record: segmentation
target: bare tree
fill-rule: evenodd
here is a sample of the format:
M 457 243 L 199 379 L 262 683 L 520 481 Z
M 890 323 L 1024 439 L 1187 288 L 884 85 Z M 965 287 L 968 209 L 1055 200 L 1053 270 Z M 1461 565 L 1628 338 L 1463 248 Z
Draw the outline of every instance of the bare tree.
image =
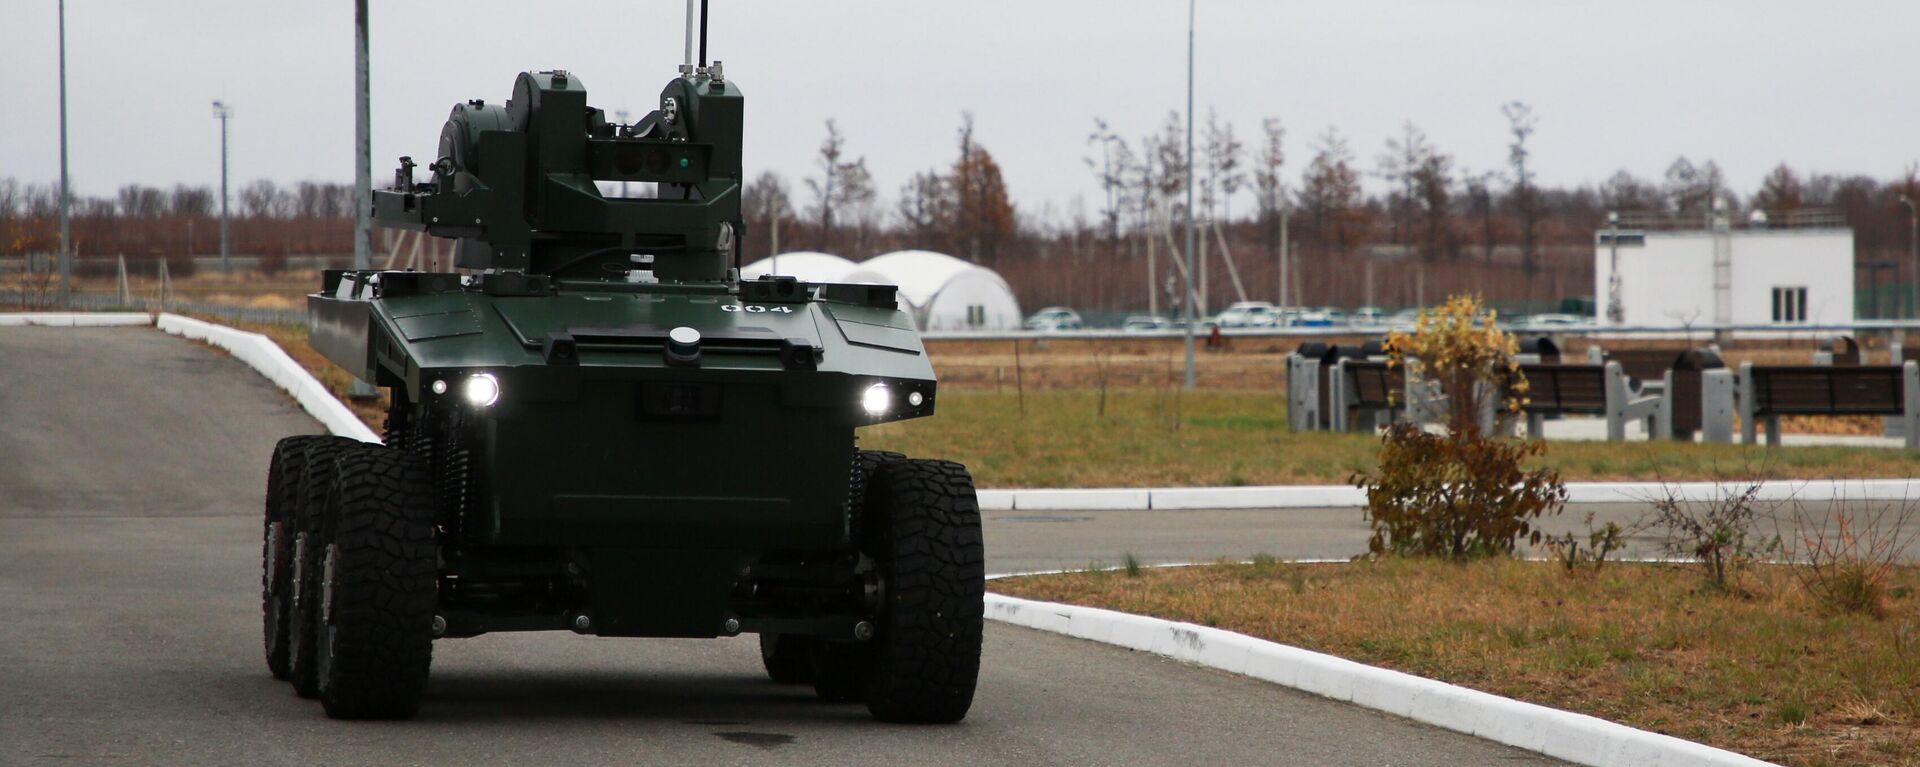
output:
M 1203 147 L 1206 166 L 1206 176 L 1201 188 L 1201 204 L 1209 220 L 1215 219 L 1215 206 L 1223 206 L 1226 219 L 1231 219 L 1231 195 L 1243 184 L 1242 159 L 1244 146 L 1236 137 L 1231 123 L 1222 124 L 1214 111 L 1210 108 Z
M 1643 180 L 1623 169 L 1617 172 L 1599 186 L 1599 195 L 1602 206 L 1611 211 L 1628 211 L 1633 210 L 1656 211 L 1664 208 L 1660 190 L 1651 183 Z
M 210 215 L 214 210 L 214 193 L 210 188 L 203 186 L 190 186 L 182 184 L 174 187 L 170 195 L 170 209 L 175 215 L 196 217 Z
M 1280 241 L 1280 217 L 1284 209 L 1286 192 L 1281 172 L 1285 159 L 1285 128 L 1277 118 L 1267 118 L 1262 122 L 1263 141 L 1260 153 L 1252 172 L 1252 178 L 1257 198 L 1258 219 L 1266 254 L 1271 257 L 1278 253 Z
M 1110 256 L 1117 254 L 1122 210 L 1125 203 L 1127 177 L 1133 167 L 1133 155 L 1125 140 L 1113 132 L 1105 121 L 1095 117 L 1095 131 L 1088 136 L 1087 144 L 1098 148 L 1099 157 L 1085 157 L 1085 162 L 1094 174 L 1103 195 L 1104 201 L 1100 213 L 1101 228 L 1107 241 Z
M 119 211 L 121 216 L 132 218 L 157 218 L 167 214 L 167 202 L 165 193 L 159 189 L 138 184 L 130 184 L 120 188 L 117 193 Z
M 1410 245 L 1413 238 L 1414 221 L 1420 190 L 1416 175 L 1432 150 L 1425 136 L 1409 119 L 1403 124 L 1401 137 L 1389 137 L 1386 142 L 1387 151 L 1377 158 L 1377 175 L 1389 183 L 1388 208 L 1392 217 L 1395 243 L 1405 247 Z
M 845 139 L 834 120 L 826 120 L 827 136 L 819 148 L 816 163 L 821 175 L 817 178 L 805 180 L 815 199 L 810 214 L 818 223 L 818 249 L 831 252 L 837 243 L 836 221 L 851 204 L 865 203 L 870 204 L 875 196 L 870 175 L 865 166 L 864 157 L 850 162 L 845 160 Z
M 753 232 L 756 236 L 747 238 L 749 245 L 756 240 L 764 240 L 767 256 L 775 255 L 776 242 L 773 234 L 775 227 L 784 227 L 796 214 L 788 184 L 784 178 L 772 171 L 763 171 L 742 191 L 742 210 L 748 232 Z M 765 237 L 757 236 L 764 231 Z
M 1016 228 L 1014 211 L 1001 170 L 989 151 L 973 139 L 973 121 L 970 113 L 964 113 L 959 133 L 960 153 L 948 177 L 951 196 L 953 240 L 975 262 L 989 263 L 997 260 L 1002 246 L 1014 236 Z
M 1539 195 L 1533 181 L 1534 173 L 1529 167 L 1530 152 L 1526 143 L 1536 129 L 1537 119 L 1529 106 L 1516 100 L 1502 107 L 1502 112 L 1508 119 L 1512 142 L 1509 146 L 1509 163 L 1512 169 L 1513 190 L 1510 196 L 1521 230 L 1521 255 L 1523 272 L 1530 280 L 1538 270 L 1538 260 L 1536 227 L 1541 214 Z
M 1439 260 L 1443 255 L 1455 252 L 1447 221 L 1452 195 L 1452 158 L 1429 147 L 1424 151 L 1419 163 L 1409 175 L 1415 195 L 1413 199 L 1421 225 L 1423 259 L 1430 261 Z
M 1343 252 L 1355 244 L 1360 233 L 1358 208 L 1361 202 L 1361 190 L 1351 151 L 1336 128 L 1330 128 L 1317 139 L 1314 156 L 1306 169 L 1299 195 L 1300 207 L 1311 223 L 1314 236 L 1322 245 L 1331 244 Z
M 935 249 L 935 241 L 942 229 L 946 227 L 952 214 L 947 180 L 933 169 L 913 175 L 901 190 L 896 211 L 904 230 L 902 234 L 914 248 Z
M 1462 171 L 1462 181 L 1470 214 L 1476 221 L 1480 236 L 1483 263 L 1492 264 L 1497 241 L 1497 229 L 1493 183 L 1499 179 L 1499 173 L 1492 171 L 1478 173 Z
M 1763 179 L 1761 188 L 1753 197 L 1753 207 L 1764 210 L 1793 210 L 1804 206 L 1804 188 L 1798 176 L 1785 163 L 1781 163 Z
M 269 179 L 256 179 L 241 188 L 237 196 L 242 215 L 251 218 L 264 218 L 279 217 L 282 211 L 281 198 L 282 192 L 274 182 Z
M 1178 111 L 1169 111 L 1161 133 L 1153 142 L 1154 154 L 1152 161 L 1156 167 L 1153 176 L 1155 193 L 1162 209 L 1179 216 L 1184 220 L 1185 208 L 1183 193 L 1186 187 L 1189 169 L 1185 148 L 1186 137 L 1183 121 Z

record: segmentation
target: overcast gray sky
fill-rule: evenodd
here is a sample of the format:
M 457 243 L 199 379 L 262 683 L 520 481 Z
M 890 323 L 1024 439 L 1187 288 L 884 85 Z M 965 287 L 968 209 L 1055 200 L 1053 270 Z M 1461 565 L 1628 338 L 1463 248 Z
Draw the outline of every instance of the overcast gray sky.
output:
M 1313 136 L 1337 125 L 1368 170 L 1387 136 L 1410 118 L 1467 169 L 1493 169 L 1505 163 L 1504 102 L 1526 100 L 1539 117 L 1534 160 L 1546 184 L 1596 183 L 1620 168 L 1656 178 L 1676 155 L 1719 160 L 1735 187 L 1749 191 L 1773 164 L 1890 178 L 1920 156 L 1920 74 L 1912 55 L 1920 4 L 1911 0 L 1621 0 L 1578 2 L 1551 0 L 1199 0 L 1198 113 L 1214 108 L 1252 144 L 1262 117 L 1279 117 L 1289 128 L 1290 176 L 1303 168 Z M 1086 137 L 1098 115 L 1127 137 L 1143 136 L 1184 103 L 1187 3 L 1176 0 L 715 1 L 709 49 L 748 96 L 747 164 L 798 180 L 808 173 L 827 118 L 837 118 L 853 154 L 866 156 L 882 192 L 891 197 L 911 172 L 951 162 L 960 112 L 974 112 L 979 140 L 999 158 L 1017 204 L 1065 210 L 1078 195 L 1095 208 Z M 251 0 L 68 0 L 70 161 L 77 193 L 103 196 L 124 183 L 212 183 L 218 180 L 218 129 L 208 103 L 221 98 L 233 104 L 233 178 L 349 181 L 352 177 L 352 4 L 346 0 L 282 2 Z M 680 60 L 683 3 L 676 0 L 526 1 L 374 0 L 372 11 L 374 169 L 381 179 L 399 155 L 430 156 L 450 104 L 470 97 L 504 101 L 518 70 L 564 68 L 584 79 L 593 105 L 644 113 Z M 0 14 L 0 71 L 9 85 L 0 123 L 0 176 L 52 181 L 59 174 L 55 0 L 7 0 Z

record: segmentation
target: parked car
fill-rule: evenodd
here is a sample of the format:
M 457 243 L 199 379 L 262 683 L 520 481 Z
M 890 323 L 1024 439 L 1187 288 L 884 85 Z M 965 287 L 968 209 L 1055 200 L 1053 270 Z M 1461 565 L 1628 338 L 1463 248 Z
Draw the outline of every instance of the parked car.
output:
M 1075 311 L 1066 307 L 1048 307 L 1040 310 L 1028 318 L 1023 326 L 1028 330 L 1046 332 L 1069 330 L 1077 330 L 1083 327 L 1082 317 Z
M 1534 315 L 1526 319 L 1524 326 L 1530 328 L 1547 328 L 1578 327 L 1593 324 L 1592 318 L 1569 314 L 1550 313 Z
M 1395 313 L 1388 318 L 1385 323 L 1391 329 L 1403 331 L 1411 331 L 1416 325 L 1422 310 L 1418 308 L 1408 308 Z
M 1293 323 L 1294 327 L 1332 327 L 1334 323 L 1331 317 L 1323 312 L 1315 310 L 1301 312 Z
M 1127 317 L 1122 325 L 1122 329 L 1131 331 L 1136 330 L 1156 330 L 1173 328 L 1173 323 L 1168 319 L 1154 315 L 1133 315 Z
M 1233 303 L 1213 319 L 1220 327 L 1227 328 L 1258 327 L 1271 327 L 1277 325 L 1280 319 L 1280 310 L 1270 303 L 1261 301 L 1246 301 Z

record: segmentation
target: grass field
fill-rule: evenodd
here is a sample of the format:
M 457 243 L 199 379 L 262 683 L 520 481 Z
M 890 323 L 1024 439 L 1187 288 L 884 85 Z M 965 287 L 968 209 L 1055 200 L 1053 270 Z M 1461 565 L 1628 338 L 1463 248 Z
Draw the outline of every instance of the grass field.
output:
M 1267 392 L 1227 391 L 1130 390 L 1109 392 L 1102 417 L 1099 392 L 1059 389 L 1018 394 L 983 391 L 943 391 L 935 417 L 862 429 L 862 446 L 928 456 L 944 456 L 968 464 L 983 487 L 1166 486 L 1217 486 L 1344 483 L 1356 471 L 1372 469 L 1378 442 L 1367 435 L 1287 432 L 1284 402 Z M 1774 448 L 1656 442 L 1555 442 L 1542 462 L 1559 469 L 1568 480 L 1657 480 L 1840 477 L 1905 477 L 1920 475 L 1920 451 L 1841 447 Z
M 1598 573 L 1568 574 L 1552 563 L 1493 560 L 1465 564 L 1391 559 L 1335 565 L 1253 564 L 1143 570 L 1136 576 L 1110 571 L 996 580 L 991 590 L 1019 597 L 1094 606 L 1218 627 L 1694 740 L 1790 765 L 1920 765 L 1920 597 L 1920 569 L 1894 572 L 1895 598 L 1886 619 L 1824 611 L 1782 567 L 1757 567 L 1741 578 L 1735 594 L 1709 588 L 1697 570 L 1680 565 L 1609 564 Z
M 1378 442 L 1367 435 L 1287 432 L 1284 402 L 1269 390 L 1211 389 L 1185 392 L 1176 387 L 1112 389 L 1052 388 L 1025 391 L 943 386 L 935 417 L 861 429 L 861 446 L 952 459 L 967 464 L 983 488 L 1213 486 L 1346 483 L 1355 472 L 1373 468 Z M 1553 442 L 1542 462 L 1560 469 L 1567 480 L 1660 480 L 1794 478 L 1902 478 L 1920 475 L 1920 452 L 1874 448 L 1824 447 L 1775 448 L 1655 442 Z M 267 334 L 343 399 L 351 378 L 308 346 L 303 326 L 241 323 L 215 318 L 203 318 Z M 380 431 L 384 402 L 348 402 L 376 432 Z

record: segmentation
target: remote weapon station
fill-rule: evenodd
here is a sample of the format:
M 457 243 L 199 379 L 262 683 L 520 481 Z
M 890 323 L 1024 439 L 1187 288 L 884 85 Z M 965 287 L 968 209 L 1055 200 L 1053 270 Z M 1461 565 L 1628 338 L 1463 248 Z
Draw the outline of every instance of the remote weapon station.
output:
M 914 326 L 890 286 L 810 284 L 785 276 L 740 281 L 743 95 L 716 61 L 706 66 L 703 40 L 699 67 L 688 62 L 660 93 L 658 108 L 633 124 L 610 123 L 572 72 L 521 73 L 505 104 L 474 100 L 454 105 L 424 183 L 404 157 L 390 189 L 373 192 L 374 215 L 383 225 L 455 239 L 457 272 L 331 271 L 308 301 L 311 344 L 334 363 L 389 392 L 383 446 L 329 436 L 290 436 L 275 448 L 268 477 L 264 551 L 265 650 L 271 670 L 338 718 L 407 718 L 419 708 L 435 640 L 504 631 L 563 630 L 607 637 L 724 637 L 757 632 L 766 672 L 778 683 L 811 683 L 824 699 L 863 703 L 883 721 L 948 722 L 964 718 L 974 695 L 982 638 L 983 556 L 975 489 L 961 464 L 855 449 L 856 428 L 933 414 L 936 380 Z M 606 196 L 595 182 L 628 182 L 658 190 L 638 197 Z

